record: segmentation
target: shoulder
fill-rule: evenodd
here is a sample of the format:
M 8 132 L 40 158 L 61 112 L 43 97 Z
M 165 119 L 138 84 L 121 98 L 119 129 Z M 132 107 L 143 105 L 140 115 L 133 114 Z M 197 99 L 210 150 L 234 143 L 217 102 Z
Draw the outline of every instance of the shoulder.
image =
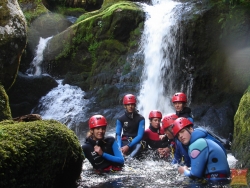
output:
M 193 150 L 197 150 L 201 151 L 207 147 L 207 143 L 206 139 L 202 138 L 200 138 L 198 139 L 192 143 L 189 147 L 190 152 L 191 151 Z

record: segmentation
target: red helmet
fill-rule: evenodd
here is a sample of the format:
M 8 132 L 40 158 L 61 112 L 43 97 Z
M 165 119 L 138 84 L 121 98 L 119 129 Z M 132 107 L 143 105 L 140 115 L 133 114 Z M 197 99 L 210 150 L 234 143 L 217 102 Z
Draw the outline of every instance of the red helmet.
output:
M 174 121 L 179 117 L 174 113 L 170 113 L 172 114 L 169 114 L 163 117 L 162 123 L 162 127 L 165 129 L 171 126 L 172 124 L 173 126 Z
M 107 126 L 107 122 L 105 117 L 101 115 L 96 115 L 92 116 L 89 120 L 89 128 L 92 129 L 97 127 L 106 126 Z
M 194 125 L 193 124 L 189 119 L 183 117 L 179 117 L 181 118 L 176 119 L 173 124 L 174 124 L 173 129 L 172 128 L 174 136 L 176 136 L 179 132 L 181 130 L 186 127 L 190 125 Z
M 123 99 L 123 103 L 124 105 L 129 104 L 136 104 L 136 100 L 135 96 L 131 94 L 126 94 L 128 95 L 125 95 Z
M 184 93 L 180 92 L 181 93 L 175 93 L 172 98 L 172 102 L 174 103 L 175 102 L 185 102 L 186 104 L 187 100 L 187 97 Z
M 149 119 L 154 118 L 158 118 L 162 119 L 162 113 L 161 112 L 157 110 L 154 110 L 150 112 L 149 115 Z

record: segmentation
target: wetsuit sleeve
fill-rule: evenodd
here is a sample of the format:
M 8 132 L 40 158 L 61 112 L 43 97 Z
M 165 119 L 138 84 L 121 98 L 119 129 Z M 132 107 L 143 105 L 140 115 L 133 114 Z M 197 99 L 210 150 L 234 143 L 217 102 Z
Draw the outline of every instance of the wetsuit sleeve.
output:
M 182 156 L 180 150 L 181 150 L 180 146 L 178 142 L 176 142 L 176 146 L 174 154 L 174 159 L 172 160 L 172 164 L 177 164 L 181 163 L 182 159 Z
M 124 163 L 124 159 L 121 152 L 118 147 L 118 145 L 116 141 L 115 140 L 112 146 L 113 152 L 114 152 L 114 156 L 107 153 L 103 153 L 102 157 L 110 161 L 121 164 L 123 165 Z
M 121 134 L 122 132 L 122 124 L 118 119 L 116 122 L 116 138 L 118 146 L 120 149 L 122 146 Z
M 199 178 L 203 178 L 207 163 L 209 150 L 208 152 L 208 146 L 206 140 L 202 138 L 201 138 L 199 139 L 198 139 L 193 143 L 189 146 L 189 155 L 191 159 L 191 168 L 190 173 L 186 173 L 190 176 L 188 177 L 194 176 Z
M 137 136 L 132 140 L 133 141 L 129 143 L 128 146 L 131 147 L 132 147 L 137 144 L 142 140 L 144 134 L 145 128 L 145 121 L 144 119 L 139 122 L 139 126 Z

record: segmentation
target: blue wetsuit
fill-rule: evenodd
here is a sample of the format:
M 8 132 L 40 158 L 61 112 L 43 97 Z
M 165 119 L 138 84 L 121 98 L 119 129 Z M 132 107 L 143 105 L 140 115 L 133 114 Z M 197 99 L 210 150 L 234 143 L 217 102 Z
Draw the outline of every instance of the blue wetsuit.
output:
M 212 140 L 207 138 L 203 138 L 203 133 L 199 130 L 195 129 L 191 134 L 191 136 L 189 148 L 188 153 L 190 157 L 191 161 L 191 170 L 185 170 L 184 172 L 185 176 L 187 176 L 191 178 L 205 178 L 209 180 L 214 180 L 218 181 L 220 180 L 224 180 L 230 177 L 230 170 L 224 150 L 218 144 Z
M 181 165 L 186 165 L 184 166 L 190 167 L 191 163 L 190 158 L 188 154 L 188 146 L 183 145 L 178 139 L 175 139 L 175 146 L 174 159 L 172 160 L 172 164 L 177 164 L 177 163 Z
M 116 137 L 118 144 L 119 147 L 124 147 L 122 146 L 128 145 L 129 147 L 129 152 L 131 157 L 133 157 L 137 155 L 141 147 L 140 141 L 142 140 L 144 134 L 145 128 L 145 121 L 144 117 L 139 114 L 135 111 L 134 113 L 130 113 L 124 112 L 126 113 L 117 119 L 116 124 Z M 123 131 L 123 135 L 121 135 L 122 133 Z

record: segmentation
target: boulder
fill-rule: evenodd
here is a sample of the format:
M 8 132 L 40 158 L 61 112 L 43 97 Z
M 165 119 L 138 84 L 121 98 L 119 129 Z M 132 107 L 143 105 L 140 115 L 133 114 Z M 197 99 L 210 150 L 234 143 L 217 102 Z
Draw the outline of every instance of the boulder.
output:
M 13 86 L 7 93 L 9 97 L 11 110 L 12 112 L 12 117 L 16 117 L 24 115 L 31 113 L 32 108 L 34 108 L 36 104 L 37 104 L 40 98 L 48 93 L 53 88 L 58 86 L 58 84 L 55 79 L 48 75 L 32 76 L 28 76 L 23 74 L 19 72 L 15 83 Z
M 9 120 L 0 122 L 0 154 L 1 158 L 0 163 L 0 187 L 34 187 L 38 188 L 51 187 L 71 187 L 75 185 L 76 181 L 79 177 L 82 169 L 82 163 L 84 158 L 81 146 L 75 134 L 64 125 L 54 120 L 25 122 L 20 122 L 20 123 Z
M 25 47 L 27 38 L 26 33 L 27 26 L 25 18 L 20 8 L 17 0 L 8 0 L 1 4 L 0 28 L 0 47 L 1 51 L 0 62 L 0 81 L 3 86 L 7 90 L 11 87 L 14 82 L 16 78 L 20 62 L 20 59 Z
M 9 104 L 9 99 L 3 86 L 0 83 L 0 121 L 8 119 L 11 119 L 11 112 Z

